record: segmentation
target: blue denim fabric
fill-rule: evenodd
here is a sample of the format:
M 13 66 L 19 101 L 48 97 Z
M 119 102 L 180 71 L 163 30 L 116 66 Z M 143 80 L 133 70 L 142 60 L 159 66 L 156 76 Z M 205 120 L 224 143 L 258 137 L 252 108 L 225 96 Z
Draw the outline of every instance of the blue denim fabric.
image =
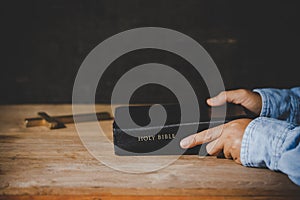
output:
M 241 149 L 241 161 L 244 166 L 259 167 L 266 167 L 272 170 L 280 171 L 288 175 L 291 180 L 296 184 L 300 186 L 300 107 L 300 87 L 289 89 L 279 90 L 281 89 L 257 89 L 253 91 L 260 94 L 262 98 L 262 110 L 260 116 L 252 121 L 247 127 L 243 137 Z

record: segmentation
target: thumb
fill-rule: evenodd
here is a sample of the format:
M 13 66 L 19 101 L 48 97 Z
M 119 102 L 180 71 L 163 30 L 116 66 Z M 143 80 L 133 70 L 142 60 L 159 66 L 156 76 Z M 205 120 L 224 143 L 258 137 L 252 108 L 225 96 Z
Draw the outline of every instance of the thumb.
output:
M 207 99 L 207 104 L 211 106 L 218 106 L 222 105 L 226 103 L 226 92 L 224 91 L 220 93 L 217 96 Z

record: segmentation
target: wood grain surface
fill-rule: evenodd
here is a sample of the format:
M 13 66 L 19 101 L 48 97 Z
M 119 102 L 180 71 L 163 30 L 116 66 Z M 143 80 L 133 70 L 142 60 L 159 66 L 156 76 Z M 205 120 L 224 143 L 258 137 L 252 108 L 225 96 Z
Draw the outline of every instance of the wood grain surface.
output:
M 249 199 L 254 197 L 258 199 L 298 199 L 300 195 L 300 188 L 293 184 L 286 175 L 266 169 L 248 168 L 235 164 L 232 160 L 220 159 L 213 157 L 183 156 L 165 168 L 153 172 L 143 173 L 127 173 L 115 170 L 103 164 L 91 155 L 82 143 L 78 135 L 74 124 L 68 124 L 64 129 L 51 130 L 46 127 L 40 127 L 24 128 L 23 119 L 30 117 L 35 117 L 37 112 L 44 111 L 51 115 L 67 115 L 72 113 L 72 105 L 1 105 L 0 111 L 0 199 L 130 199 L 136 197 L 140 199 L 196 199 L 200 198 L 205 199 Z M 112 120 L 100 122 L 101 127 L 111 141 L 112 135 Z M 96 112 L 107 111 L 111 112 L 111 107 L 106 105 L 96 105 Z M 133 169 L 137 166 L 133 162 L 127 163 L 128 167 Z M 145 164 L 137 167 L 146 167 L 149 163 L 145 162 Z

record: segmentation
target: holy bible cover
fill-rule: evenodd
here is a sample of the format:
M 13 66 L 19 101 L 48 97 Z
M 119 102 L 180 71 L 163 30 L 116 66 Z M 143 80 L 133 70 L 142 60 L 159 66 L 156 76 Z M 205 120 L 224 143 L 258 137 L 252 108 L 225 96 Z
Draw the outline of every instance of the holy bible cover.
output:
M 115 111 L 115 120 L 113 124 L 113 138 L 115 154 L 120 156 L 149 155 L 178 155 L 183 154 L 198 155 L 196 154 L 206 155 L 206 150 L 199 145 L 193 148 L 186 150 L 181 148 L 179 144 L 182 138 L 183 138 L 196 132 L 191 132 L 191 126 L 197 127 L 197 132 L 204 130 L 210 127 L 216 126 L 229 121 L 240 118 L 253 118 L 242 106 L 230 104 L 227 104 L 225 121 L 219 116 L 211 119 L 211 108 L 206 105 L 200 105 L 200 120 L 195 122 L 188 119 L 182 122 L 181 119 L 180 105 L 162 105 L 165 109 L 167 116 L 164 126 L 159 126 L 145 127 L 150 123 L 149 110 L 150 106 L 127 106 L 132 120 L 141 127 L 137 128 L 123 125 L 122 130 L 116 123 L 124 117 L 125 107 L 118 107 Z M 178 135 L 179 125 L 182 130 Z M 218 114 L 218 108 L 217 110 L 217 116 Z M 219 110 L 221 110 L 220 106 Z

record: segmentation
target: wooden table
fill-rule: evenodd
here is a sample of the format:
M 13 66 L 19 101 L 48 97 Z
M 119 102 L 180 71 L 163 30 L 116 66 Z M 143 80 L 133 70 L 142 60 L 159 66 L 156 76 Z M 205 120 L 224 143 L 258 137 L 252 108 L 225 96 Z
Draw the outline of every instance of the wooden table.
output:
M 126 173 L 114 170 L 104 165 L 92 156 L 83 145 L 78 135 L 74 124 L 67 124 L 67 128 L 51 130 L 45 127 L 39 127 L 25 128 L 23 122 L 25 117 L 34 117 L 38 111 L 44 111 L 51 115 L 64 115 L 72 113 L 71 105 L 1 105 L 0 110 L 0 195 L 0 199 L 90 199 L 128 199 L 135 196 L 141 199 L 199 199 L 199 195 L 204 199 L 248 199 L 254 197 L 261 199 L 300 199 L 300 188 L 293 184 L 286 175 L 265 169 L 247 168 L 239 165 L 230 160 L 207 157 L 201 159 L 197 156 L 182 156 L 172 164 L 158 171 L 139 174 Z M 112 121 L 105 121 L 100 123 L 107 135 L 111 138 L 112 132 Z M 110 106 L 104 105 L 96 105 L 97 112 L 104 111 L 110 111 Z M 135 167 L 130 162 L 129 166 Z

